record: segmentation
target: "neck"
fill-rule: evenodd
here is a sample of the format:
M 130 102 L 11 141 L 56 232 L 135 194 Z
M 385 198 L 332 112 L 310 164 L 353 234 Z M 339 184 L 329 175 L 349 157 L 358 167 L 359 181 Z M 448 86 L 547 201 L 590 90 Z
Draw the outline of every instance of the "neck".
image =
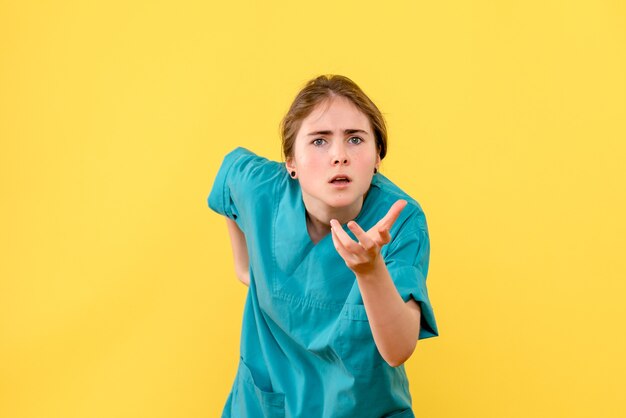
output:
M 309 234 L 313 242 L 316 243 L 322 238 L 330 232 L 330 220 L 335 219 L 342 225 L 356 218 L 360 212 L 367 193 L 350 205 L 345 207 L 335 208 L 324 205 L 320 202 L 303 194 L 303 199 L 307 214 L 307 226 Z

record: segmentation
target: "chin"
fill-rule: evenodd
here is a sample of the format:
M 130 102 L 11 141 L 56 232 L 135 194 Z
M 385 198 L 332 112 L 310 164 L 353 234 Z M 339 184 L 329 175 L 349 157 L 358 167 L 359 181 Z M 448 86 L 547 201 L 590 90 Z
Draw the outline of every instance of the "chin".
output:
M 342 197 L 336 197 L 328 199 L 325 203 L 330 207 L 338 209 L 341 208 L 348 207 L 352 205 L 359 200 L 362 195 L 355 195 L 349 194 L 351 195 L 340 196 Z

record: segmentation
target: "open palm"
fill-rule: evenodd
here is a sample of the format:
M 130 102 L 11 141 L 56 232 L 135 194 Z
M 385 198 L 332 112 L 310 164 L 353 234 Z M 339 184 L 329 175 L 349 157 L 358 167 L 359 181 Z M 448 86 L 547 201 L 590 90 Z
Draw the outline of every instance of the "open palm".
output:
M 341 227 L 337 220 L 331 220 L 331 231 L 333 242 L 337 251 L 344 260 L 349 268 L 356 273 L 365 273 L 372 270 L 380 255 L 380 249 L 391 240 L 390 230 L 401 212 L 407 204 L 407 201 L 402 199 L 395 202 L 384 217 L 379 220 L 376 224 L 366 232 L 354 221 L 348 222 L 347 226 L 354 234 L 358 241 L 353 240 Z

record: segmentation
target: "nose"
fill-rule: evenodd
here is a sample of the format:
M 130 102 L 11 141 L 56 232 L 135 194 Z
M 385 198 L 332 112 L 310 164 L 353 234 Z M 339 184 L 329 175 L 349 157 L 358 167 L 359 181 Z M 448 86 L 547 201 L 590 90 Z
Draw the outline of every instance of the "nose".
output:
M 335 165 L 341 164 L 344 165 L 348 165 L 349 161 L 348 156 L 346 152 L 345 147 L 341 145 L 339 145 L 335 147 L 334 152 L 332 158 L 332 164 Z

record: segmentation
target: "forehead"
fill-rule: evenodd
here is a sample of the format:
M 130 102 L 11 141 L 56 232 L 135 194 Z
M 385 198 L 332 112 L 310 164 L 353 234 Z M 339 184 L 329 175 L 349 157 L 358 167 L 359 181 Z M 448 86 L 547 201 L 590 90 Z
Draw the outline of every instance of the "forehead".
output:
M 370 132 L 370 121 L 366 115 L 348 99 L 342 96 L 335 96 L 319 103 L 314 109 L 302 122 L 302 128 L 317 130 L 328 129 L 335 131 L 333 128 L 343 131 L 345 129 L 361 129 Z

